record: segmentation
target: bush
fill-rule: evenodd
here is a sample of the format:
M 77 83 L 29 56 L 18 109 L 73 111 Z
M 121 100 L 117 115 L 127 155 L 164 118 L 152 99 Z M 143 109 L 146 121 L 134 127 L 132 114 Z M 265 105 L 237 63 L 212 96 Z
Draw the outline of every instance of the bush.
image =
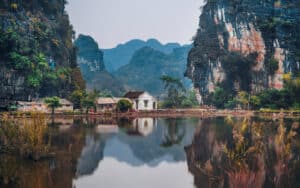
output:
M 237 107 L 238 101 L 235 99 L 231 99 L 233 100 L 230 100 L 223 106 L 227 109 L 233 109 Z
M 276 59 L 272 58 L 270 60 L 266 62 L 266 68 L 269 73 L 269 74 L 274 75 L 274 73 L 278 70 L 279 66 L 279 63 Z
M 224 90 L 224 89 L 220 87 L 216 87 L 215 92 L 211 94 L 209 101 L 209 103 L 213 105 L 218 108 L 224 108 L 226 103 L 228 102 L 226 101 L 230 101 L 232 97 L 231 97 L 229 93 Z
M 126 112 L 130 110 L 131 108 L 132 110 L 132 103 L 129 101 L 125 99 L 120 99 L 122 100 L 118 101 L 117 106 L 117 110 L 120 112 Z

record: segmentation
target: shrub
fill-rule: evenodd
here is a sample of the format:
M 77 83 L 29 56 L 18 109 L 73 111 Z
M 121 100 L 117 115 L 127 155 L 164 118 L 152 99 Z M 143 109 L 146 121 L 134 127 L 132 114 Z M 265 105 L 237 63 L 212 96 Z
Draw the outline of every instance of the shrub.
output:
M 126 112 L 131 109 L 132 109 L 132 103 L 129 101 L 125 99 L 120 99 L 122 100 L 118 101 L 117 106 L 117 110 L 120 112 Z
M 18 8 L 18 4 L 16 3 L 11 3 L 11 5 L 10 5 L 12 10 L 17 10 Z
M 276 59 L 272 58 L 270 60 L 266 62 L 266 68 L 269 73 L 269 74 L 274 75 L 274 74 L 279 67 L 279 63 Z

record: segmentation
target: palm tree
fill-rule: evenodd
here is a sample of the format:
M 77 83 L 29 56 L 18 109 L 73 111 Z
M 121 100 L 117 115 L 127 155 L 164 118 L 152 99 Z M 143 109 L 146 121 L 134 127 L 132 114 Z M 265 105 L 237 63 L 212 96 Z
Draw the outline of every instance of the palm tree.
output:
M 184 95 L 185 89 L 182 83 L 179 79 L 171 77 L 172 76 L 170 76 L 165 75 L 160 78 L 163 82 L 165 86 L 164 89 L 167 90 L 167 96 L 166 103 L 165 107 L 170 107 L 172 108 L 180 106 L 184 98 Z
M 92 108 L 94 108 L 94 111 L 97 111 L 96 106 L 97 106 L 96 103 L 97 99 L 100 95 L 100 91 L 99 91 L 95 89 L 93 91 L 85 96 L 82 102 L 82 105 L 85 109 L 86 107 L 86 113 L 88 113 L 88 111 Z
M 55 109 L 62 106 L 62 104 L 60 102 L 60 98 L 56 96 L 52 97 L 46 98 L 44 102 L 47 104 L 48 108 L 51 108 L 51 113 L 53 117 L 54 113 Z

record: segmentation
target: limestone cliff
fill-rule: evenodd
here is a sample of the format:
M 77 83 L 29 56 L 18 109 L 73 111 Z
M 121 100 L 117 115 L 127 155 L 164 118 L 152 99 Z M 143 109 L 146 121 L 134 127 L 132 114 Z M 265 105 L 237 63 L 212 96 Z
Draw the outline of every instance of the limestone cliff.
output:
M 3 0 L 0 4 L 0 86 L 0 108 L 6 106 L 11 102 L 18 100 L 31 100 L 34 98 L 56 95 L 60 97 L 67 97 L 74 89 L 84 89 L 84 83 L 76 63 L 76 52 L 72 43 L 72 39 L 74 32 L 70 24 L 68 15 L 65 11 L 66 0 L 60 0 L 42 1 L 38 0 L 24 1 L 23 0 L 13 1 Z
M 99 48 L 98 44 L 92 37 L 85 35 L 80 34 L 78 38 L 76 39 L 74 43 L 76 46 L 78 51 L 77 58 L 78 64 L 80 68 L 84 78 L 86 82 L 87 88 L 89 90 L 97 89 L 101 91 L 105 90 L 110 91 L 113 95 L 118 96 L 122 96 L 125 90 L 121 81 L 120 81 L 107 71 L 104 62 L 103 56 L 103 52 Z
M 199 28 L 194 39 L 194 46 L 189 54 L 186 75 L 193 80 L 194 86 L 199 89 L 201 96 L 204 101 L 208 96 L 217 86 L 225 88 L 233 93 L 241 90 L 250 91 L 254 93 L 259 92 L 267 88 L 274 88 L 279 89 L 283 88 L 283 74 L 290 73 L 297 75 L 300 69 L 299 65 L 300 55 L 300 2 L 292 0 L 270 0 L 266 1 L 258 0 L 208 0 L 201 13 Z

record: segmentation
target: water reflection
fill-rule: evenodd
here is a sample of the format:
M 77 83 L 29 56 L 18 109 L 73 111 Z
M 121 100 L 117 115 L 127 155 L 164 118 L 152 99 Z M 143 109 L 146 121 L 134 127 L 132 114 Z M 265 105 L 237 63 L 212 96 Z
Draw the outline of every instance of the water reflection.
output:
M 192 144 L 186 148 L 189 170 L 194 174 L 194 182 L 197 187 L 299 187 L 299 180 L 296 178 L 299 173 L 299 136 L 296 135 L 299 130 L 299 121 L 285 121 L 282 119 L 277 121 L 245 118 L 241 119 L 234 119 L 230 117 L 226 119 L 207 119 L 202 122 L 195 136 Z
M 22 155 L 2 154 L 0 156 L 0 187 L 14 187 L 31 188 L 46 187 L 52 188 L 69 187 L 73 187 L 73 180 L 76 170 L 76 164 L 84 145 L 84 138 L 85 130 L 81 127 L 73 126 L 67 130 L 61 131 L 59 127 L 55 126 L 49 126 L 47 129 L 46 135 L 38 139 L 47 139 L 47 146 L 50 152 L 53 153 L 53 157 L 42 159 L 38 161 L 30 160 L 22 157 Z M 44 146 L 44 142 L 34 142 L 37 149 Z M 50 120 L 50 124 L 52 125 L 52 120 Z M 23 129 L 26 130 L 33 130 L 31 129 Z M 45 126 L 39 125 L 43 128 Z M 22 145 L 23 147 L 27 145 Z
M 0 187 L 28 187 L 32 188 L 45 187 L 114 187 L 300 187 L 299 180 L 295 177 L 300 177 L 300 156 L 299 119 L 283 119 L 277 120 L 253 118 L 235 118 L 231 117 L 204 119 L 193 118 L 177 119 L 156 119 L 152 118 L 130 119 L 101 119 L 94 117 L 89 118 L 51 119 L 47 128 L 42 126 L 45 136 L 37 138 L 36 148 L 40 148 L 46 144 L 53 156 L 39 161 L 28 160 L 20 156 L 5 154 L 0 154 Z M 0 142 L 2 142 L 4 133 L 0 130 Z M 4 144 L 0 143 L 2 152 Z
M 103 157 L 94 161 L 87 159 L 86 163 L 98 164 L 97 168 L 89 174 L 81 174 L 75 179 L 74 183 L 76 187 L 96 187 L 100 185 L 105 185 L 105 187 L 188 187 L 193 185 L 193 180 L 192 176 L 188 171 L 184 149 L 185 146 L 191 143 L 196 126 L 191 119 L 162 119 L 144 118 L 140 119 L 121 119 L 118 123 L 120 128 L 118 133 L 106 134 L 104 139 L 100 138 L 95 143 L 102 143 L 106 146 L 97 149 L 94 143 L 86 143 L 85 149 L 95 147 L 89 151 L 101 151 Z M 172 146 L 166 147 L 162 146 L 166 137 L 169 136 L 177 141 Z M 79 171 L 84 171 L 81 167 L 85 168 L 89 165 L 78 166 Z M 81 156 L 79 161 L 85 160 L 85 156 Z M 89 156 L 93 155 L 93 152 L 90 152 Z M 113 179 L 117 177 L 117 181 Z M 168 127 L 173 125 L 173 128 Z

